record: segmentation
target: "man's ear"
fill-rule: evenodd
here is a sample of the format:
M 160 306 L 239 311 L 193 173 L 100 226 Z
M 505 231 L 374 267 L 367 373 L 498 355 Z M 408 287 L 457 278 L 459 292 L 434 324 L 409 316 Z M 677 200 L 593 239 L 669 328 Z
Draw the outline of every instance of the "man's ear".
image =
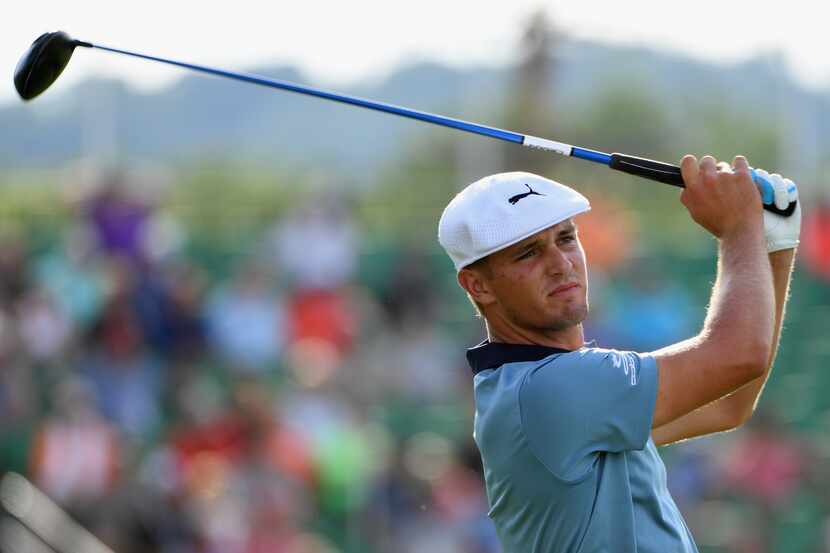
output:
M 472 300 L 480 305 L 485 306 L 494 303 L 496 299 L 492 291 L 488 280 L 480 269 L 467 267 L 462 269 L 458 274 L 457 278 L 459 284 L 469 295 Z

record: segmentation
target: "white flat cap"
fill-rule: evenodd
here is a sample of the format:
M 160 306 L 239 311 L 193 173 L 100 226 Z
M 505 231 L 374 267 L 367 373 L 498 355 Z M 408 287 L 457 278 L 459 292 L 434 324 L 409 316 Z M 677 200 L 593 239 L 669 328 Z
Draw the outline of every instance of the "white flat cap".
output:
M 446 207 L 439 222 L 438 236 L 439 242 L 452 260 L 457 271 L 476 261 L 576 215 L 590 210 L 590 204 L 583 195 L 564 185 L 534 174 L 523 172 L 510 172 L 487 176 L 469 185 L 455 196 Z

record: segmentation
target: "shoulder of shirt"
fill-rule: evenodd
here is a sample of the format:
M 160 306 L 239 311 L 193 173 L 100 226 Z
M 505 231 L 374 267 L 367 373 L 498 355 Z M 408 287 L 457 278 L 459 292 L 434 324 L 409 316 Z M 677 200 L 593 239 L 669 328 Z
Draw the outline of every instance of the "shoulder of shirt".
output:
M 571 365 L 581 363 L 588 363 L 598 365 L 609 359 L 612 364 L 617 364 L 623 361 L 619 358 L 634 352 L 623 351 L 609 348 L 591 347 L 583 347 L 578 350 L 562 353 L 554 354 L 538 361 L 532 363 L 531 373 L 535 373 L 553 363 Z
M 582 362 L 599 363 L 608 360 L 615 364 L 621 362 L 623 357 L 632 352 L 623 352 L 613 349 L 594 347 L 594 343 L 587 343 L 582 347 L 576 350 L 568 350 L 543 346 L 511 344 L 497 344 L 485 342 L 467 351 L 467 357 L 474 374 L 486 377 L 502 372 L 501 368 L 512 368 L 529 369 L 533 372 L 549 364 L 554 361 L 568 363 L 578 363 Z

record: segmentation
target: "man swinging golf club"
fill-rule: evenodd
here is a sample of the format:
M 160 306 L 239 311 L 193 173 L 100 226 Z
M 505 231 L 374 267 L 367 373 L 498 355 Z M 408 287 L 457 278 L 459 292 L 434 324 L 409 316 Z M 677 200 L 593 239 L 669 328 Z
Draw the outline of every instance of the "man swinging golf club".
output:
M 475 412 L 474 435 L 483 460 L 490 512 L 506 553 L 658 553 L 698 551 L 692 537 L 666 486 L 666 471 L 655 446 L 738 427 L 750 417 L 768 375 L 776 351 L 800 224 L 800 205 L 790 217 L 765 212 L 745 157 L 736 157 L 731 165 L 686 155 L 681 165 L 685 188 L 680 198 L 694 220 L 718 239 L 720 259 L 704 326 L 697 336 L 651 353 L 620 351 L 585 346 L 582 323 L 588 314 L 587 265 L 574 218 L 590 209 L 588 199 L 568 187 L 529 173 L 506 173 L 483 178 L 464 189 L 447 206 L 439 223 L 439 240 L 456 266 L 459 281 L 486 322 L 487 340 L 467 353 L 474 374 Z M 762 172 L 773 184 L 774 204 L 784 207 L 798 198 L 792 181 Z

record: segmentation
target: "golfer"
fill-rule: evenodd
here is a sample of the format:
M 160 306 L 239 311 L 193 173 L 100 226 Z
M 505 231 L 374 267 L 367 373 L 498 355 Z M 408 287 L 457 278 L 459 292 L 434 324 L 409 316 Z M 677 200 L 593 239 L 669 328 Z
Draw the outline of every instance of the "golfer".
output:
M 439 225 L 439 241 L 456 265 L 458 280 L 486 322 L 487 340 L 467 353 L 474 375 L 475 411 L 474 434 L 483 461 L 490 513 L 506 553 L 664 553 L 697 551 L 694 540 L 668 491 L 665 468 L 655 446 L 739 427 L 750 417 L 767 378 L 777 346 L 800 224 L 800 208 L 787 218 L 765 212 L 745 158 L 738 156 L 731 165 L 688 155 L 681 161 L 685 187 L 680 198 L 694 221 L 718 239 L 718 268 L 705 321 L 699 335 L 653 352 L 618 351 L 585 345 L 582 323 L 589 314 L 587 264 L 578 233 L 578 215 L 590 209 L 588 200 L 572 189 L 536 175 L 518 172 L 488 176 L 468 186 L 447 205 Z M 782 209 L 798 196 L 793 182 L 761 171 L 774 185 L 767 192 Z

